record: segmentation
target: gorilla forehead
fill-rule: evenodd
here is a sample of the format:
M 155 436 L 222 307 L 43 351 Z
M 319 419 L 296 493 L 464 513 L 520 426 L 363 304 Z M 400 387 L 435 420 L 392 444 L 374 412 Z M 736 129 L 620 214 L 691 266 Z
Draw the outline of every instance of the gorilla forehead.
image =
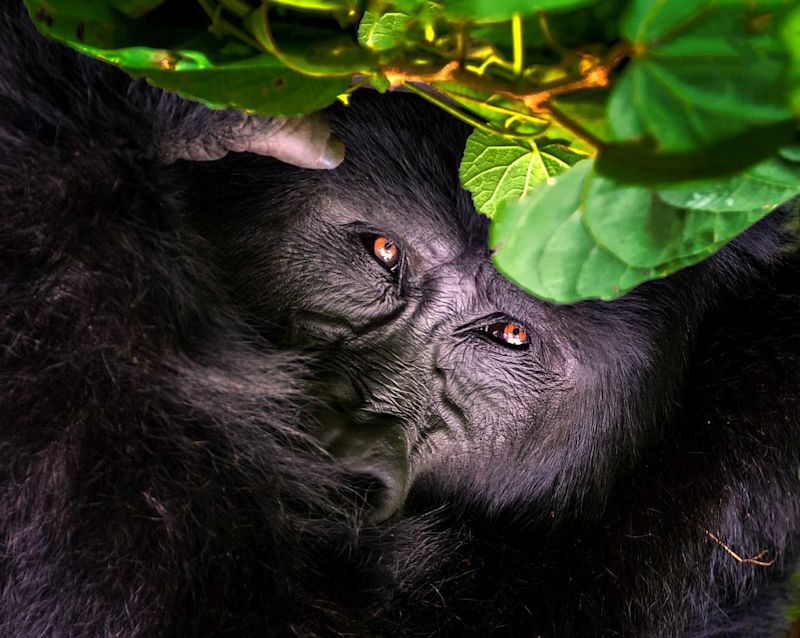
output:
M 417 228 L 424 232 L 435 230 L 437 236 L 426 236 L 432 245 L 443 244 L 448 238 L 452 244 L 485 246 L 488 220 L 476 214 L 469 195 L 461 188 L 458 173 L 462 150 L 471 129 L 442 111 L 410 95 L 393 95 L 390 99 L 368 96 L 352 100 L 350 107 L 336 106 L 327 112 L 332 125 L 346 145 L 346 162 L 338 170 L 314 176 L 325 181 L 336 199 L 362 212 L 366 209 L 379 221 L 391 226 L 401 222 L 405 228 Z

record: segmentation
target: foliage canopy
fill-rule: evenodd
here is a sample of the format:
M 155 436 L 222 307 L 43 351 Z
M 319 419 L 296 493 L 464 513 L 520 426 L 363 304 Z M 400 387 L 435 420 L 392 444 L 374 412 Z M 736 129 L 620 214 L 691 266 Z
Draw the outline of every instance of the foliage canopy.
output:
M 800 6 L 789 0 L 455 0 L 438 3 L 423 0 L 371 1 L 341 0 L 211 0 L 25 0 L 32 17 L 43 33 L 161 87 L 219 108 L 229 106 L 270 115 L 294 115 L 318 110 L 368 84 L 380 91 L 401 87 L 413 91 L 475 126 L 462 160 L 461 177 L 480 211 L 492 218 L 491 242 L 497 267 L 519 286 L 540 297 L 557 302 L 616 297 L 648 279 L 664 276 L 710 255 L 778 205 L 800 193 Z

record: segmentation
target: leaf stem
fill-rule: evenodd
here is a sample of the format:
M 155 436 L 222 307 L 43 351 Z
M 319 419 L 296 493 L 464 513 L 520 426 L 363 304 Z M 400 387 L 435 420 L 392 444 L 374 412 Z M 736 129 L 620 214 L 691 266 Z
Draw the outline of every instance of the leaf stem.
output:
M 208 29 L 210 33 L 227 34 L 236 38 L 258 51 L 262 49 L 258 42 L 245 32 L 224 19 L 221 14 L 223 8 L 222 4 L 214 6 L 209 0 L 196 0 L 204 11 L 210 17 L 211 23 Z
M 443 88 L 437 85 L 433 88 L 439 92 L 456 101 L 468 102 L 472 104 L 503 115 L 538 124 L 547 124 L 547 119 L 494 104 L 490 102 L 476 98 Z
M 505 132 L 489 126 L 484 122 L 475 117 L 467 114 L 433 94 L 423 90 L 410 82 L 403 82 L 402 86 L 411 92 L 416 94 L 452 115 L 477 129 L 509 140 L 526 142 L 530 144 L 535 144 L 533 135 L 519 135 Z
M 554 118 L 558 123 L 595 148 L 599 150 L 604 144 L 602 140 L 583 127 L 552 104 L 548 104 L 548 109 Z
M 516 76 L 521 75 L 523 68 L 523 40 L 522 19 L 519 13 L 512 13 L 512 32 L 513 54 L 513 70 Z
M 241 19 L 252 13 L 253 9 L 248 3 L 241 0 L 217 0 L 223 7 Z

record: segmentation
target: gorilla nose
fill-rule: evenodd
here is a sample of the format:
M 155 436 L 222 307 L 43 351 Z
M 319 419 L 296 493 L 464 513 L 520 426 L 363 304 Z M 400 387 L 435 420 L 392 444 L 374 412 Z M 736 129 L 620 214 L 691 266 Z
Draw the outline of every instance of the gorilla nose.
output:
M 356 490 L 363 498 L 365 506 L 365 517 L 368 522 L 374 524 L 379 523 L 389 518 L 401 509 L 406 497 L 407 489 L 406 475 L 393 469 L 372 466 L 361 468 L 352 468 L 356 474 L 354 481 Z
M 373 412 L 359 412 L 325 409 L 318 414 L 319 430 L 315 432 L 317 438 L 331 455 L 339 459 L 350 475 L 349 484 L 354 490 L 364 507 L 367 520 L 372 523 L 383 521 L 400 510 L 406 497 L 410 470 L 409 443 L 406 431 L 407 425 L 403 419 L 395 415 Z

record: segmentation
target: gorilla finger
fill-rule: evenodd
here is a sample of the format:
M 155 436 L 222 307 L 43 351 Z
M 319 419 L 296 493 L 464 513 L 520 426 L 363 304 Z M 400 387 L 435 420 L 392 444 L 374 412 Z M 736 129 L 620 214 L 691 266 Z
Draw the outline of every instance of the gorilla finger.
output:
M 326 119 L 320 114 L 292 117 L 266 117 L 245 114 L 235 110 L 215 110 L 195 104 L 189 115 L 177 126 L 168 123 L 168 132 L 163 135 L 158 153 L 159 159 L 166 164 L 177 160 L 208 161 L 220 159 L 230 152 L 248 152 L 271 157 L 302 168 L 323 169 L 336 168 L 344 159 L 344 145 L 331 131 Z M 205 126 L 198 126 L 203 121 Z
M 256 131 L 245 140 L 245 146 L 241 150 L 274 157 L 282 161 L 302 168 L 323 169 L 331 169 L 339 165 L 344 160 L 344 145 L 332 132 L 326 120 L 320 113 L 305 116 L 285 118 L 276 118 L 269 121 L 269 125 L 261 132 Z

